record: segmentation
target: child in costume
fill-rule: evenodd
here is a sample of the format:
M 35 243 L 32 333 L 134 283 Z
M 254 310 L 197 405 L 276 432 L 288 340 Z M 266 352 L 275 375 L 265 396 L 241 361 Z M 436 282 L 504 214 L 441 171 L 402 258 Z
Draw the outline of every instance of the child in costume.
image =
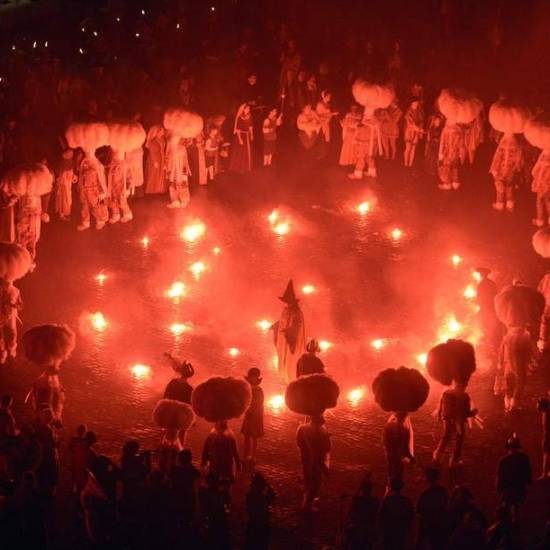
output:
M 397 140 L 399 136 L 399 122 L 403 114 L 395 98 L 390 105 L 390 106 L 385 109 L 380 110 L 379 115 L 382 146 L 383 153 L 386 160 L 394 160 L 396 156 L 397 144 Z
M 327 476 L 329 471 L 331 445 L 330 436 L 325 426 L 325 420 L 323 416 L 325 410 L 336 406 L 339 394 L 339 388 L 335 381 L 325 374 L 314 374 L 299 378 L 288 385 L 285 392 L 285 402 L 289 409 L 298 414 L 309 416 L 309 422 L 302 423 L 297 430 L 296 442 L 300 452 L 303 473 L 304 487 L 304 493 L 302 508 L 305 512 L 318 512 L 318 498 L 323 476 Z
M 237 450 L 237 444 L 233 433 L 228 426 L 228 420 L 232 418 L 239 418 L 251 404 L 251 391 L 249 383 L 244 380 L 231 377 L 212 377 L 196 387 L 191 398 L 194 412 L 199 416 L 215 424 L 204 443 L 201 463 L 204 470 L 210 475 L 216 476 L 222 483 L 231 484 L 234 480 L 236 471 L 240 470 L 241 462 Z
M 347 176 L 351 179 L 359 180 L 363 178 L 366 169 L 366 175 L 369 177 L 376 177 L 377 173 L 375 161 L 375 157 L 379 155 L 382 149 L 379 122 L 375 116 L 372 109 L 365 108 L 365 111 L 362 120 L 357 129 L 354 140 L 354 172 Z
M 109 223 L 114 224 L 120 222 L 125 223 L 133 220 L 133 215 L 128 203 L 128 198 L 130 194 L 128 186 L 128 170 L 124 159 L 116 158 L 114 154 L 107 168 L 107 174 L 106 178 L 109 200 L 109 205 L 111 212 Z
M 58 167 L 55 185 L 55 211 L 59 218 L 64 221 L 69 221 L 72 208 L 72 186 L 77 180 L 74 170 L 74 153 L 72 149 L 66 149 L 62 154 Z
M 271 166 L 273 156 L 276 152 L 277 136 L 277 128 L 282 125 L 282 113 L 278 114 L 277 108 L 272 108 L 268 115 L 264 120 L 262 129 L 263 137 L 263 166 Z
M 477 410 L 471 408 L 471 401 L 466 389 L 470 378 L 476 367 L 476 360 L 473 346 L 467 342 L 452 339 L 429 350 L 427 365 L 429 375 L 442 384 L 451 387 L 443 392 L 439 405 L 438 416 L 444 426 L 444 431 L 436 448 L 433 453 L 433 459 L 435 463 L 439 463 L 451 439 L 455 438 L 455 445 L 450 460 L 450 467 L 461 465 L 461 458 L 464 441 L 466 422 L 477 415 Z
M 95 217 L 95 226 L 97 230 L 103 229 L 108 219 L 107 198 L 107 186 L 104 168 L 95 155 L 95 152 L 98 148 L 109 144 L 109 130 L 106 124 L 100 123 L 84 123 L 70 125 L 66 132 L 66 137 L 69 147 L 75 149 L 80 147 L 84 152 L 84 157 L 77 170 L 78 180 L 78 188 L 80 200 L 81 216 L 81 222 L 77 228 L 80 232 L 89 229 L 91 216 Z
M 43 370 L 42 374 L 37 378 L 25 401 L 30 400 L 38 417 L 43 410 L 51 410 L 54 424 L 60 427 L 62 423 L 62 416 L 65 397 L 65 391 L 60 382 L 59 375 L 61 364 L 69 358 L 75 346 L 75 336 L 71 329 L 65 325 L 59 325 L 48 324 L 33 327 L 23 335 L 22 343 L 25 355 L 28 359 Z
M 372 387 L 375 400 L 384 411 L 392 411 L 384 429 L 384 442 L 388 464 L 388 479 L 403 479 L 403 466 L 405 461 L 414 461 L 414 449 L 412 425 L 408 417 L 409 413 L 417 411 L 425 402 L 429 392 L 429 384 L 419 371 L 403 367 L 397 369 L 387 369 L 379 373 L 373 382 Z
M 405 128 L 404 139 L 405 143 L 404 160 L 405 167 L 412 167 L 414 163 L 416 148 L 424 133 L 425 116 L 424 109 L 419 99 L 413 99 L 405 114 Z
M 331 124 L 333 117 L 338 115 L 338 112 L 332 111 L 331 104 L 332 94 L 327 90 L 322 90 L 320 100 L 316 104 L 315 110 L 319 118 L 320 124 L 320 148 L 319 155 L 321 159 L 327 152 L 328 146 L 331 140 Z
M 209 130 L 207 138 L 205 142 L 205 161 L 207 176 L 207 181 L 213 181 L 219 170 L 219 165 L 220 147 L 223 141 L 218 127 L 212 126 Z
M 523 326 L 510 326 L 502 341 L 499 353 L 498 367 L 495 385 L 495 394 L 503 394 L 505 410 L 507 413 L 521 408 L 521 402 L 528 372 L 532 370 L 538 356 L 538 351 L 528 330 Z
M 29 271 L 32 261 L 30 255 L 26 249 L 15 243 L 0 242 L 0 365 L 5 364 L 8 358 L 15 359 L 17 349 L 17 324 L 19 311 L 23 308 L 19 290 L 13 285 L 14 281 L 21 278 Z
M 355 134 L 358 126 L 361 120 L 361 114 L 359 106 L 353 104 L 350 109 L 350 110 L 340 122 L 342 129 L 342 145 L 339 160 L 339 164 L 342 166 L 348 166 L 352 165 L 354 160 L 353 151 Z
M 303 354 L 305 347 L 305 325 L 303 313 L 299 305 L 299 299 L 296 297 L 292 280 L 290 280 L 283 296 L 279 298 L 285 305 L 279 321 L 275 323 L 272 327 L 278 359 L 278 367 L 280 372 L 283 372 L 288 382 L 294 377 L 298 358 Z
M 164 430 L 163 437 L 159 449 L 161 455 L 159 468 L 166 474 L 175 466 L 177 456 L 185 444 L 185 434 L 187 430 L 194 422 L 194 415 L 191 407 L 189 404 L 170 399 L 161 399 L 157 404 L 153 412 L 153 419 L 157 425 Z
M 258 439 L 264 436 L 264 394 L 260 385 L 262 381 L 260 369 L 255 368 L 251 368 L 245 378 L 251 387 L 251 400 L 250 405 L 245 414 L 241 430 L 244 436 L 244 462 L 252 466 L 255 464 Z

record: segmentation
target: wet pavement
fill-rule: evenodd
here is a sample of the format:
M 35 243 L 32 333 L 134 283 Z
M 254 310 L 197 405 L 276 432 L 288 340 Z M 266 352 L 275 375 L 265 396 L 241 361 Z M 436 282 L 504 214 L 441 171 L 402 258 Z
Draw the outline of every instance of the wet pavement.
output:
M 43 228 L 37 271 L 19 284 L 25 304 L 24 328 L 43 322 L 66 322 L 78 332 L 77 350 L 63 368 L 62 379 L 67 392 L 65 415 L 66 439 L 81 421 L 98 434 L 97 450 L 118 460 L 123 441 L 138 437 L 144 448 L 155 449 L 161 434 L 151 421 L 151 411 L 173 374 L 162 353 L 168 350 L 191 361 L 195 367 L 194 385 L 213 374 L 243 375 L 253 365 L 262 369 L 266 399 L 266 435 L 259 445 L 258 464 L 278 494 L 273 514 L 275 548 L 318 547 L 339 542 L 342 512 L 366 469 L 373 471 L 380 496 L 383 491 L 386 467 L 380 436 L 386 415 L 371 401 L 370 384 L 379 369 L 402 364 L 422 369 L 418 356 L 446 335 L 478 339 L 474 302 L 463 293 L 474 282 L 470 270 L 481 263 L 493 269 L 496 282 L 506 285 L 516 275 L 535 285 L 546 267 L 530 249 L 532 196 L 522 189 L 518 214 L 497 214 L 490 209 L 492 187 L 485 171 L 488 151 L 482 151 L 477 168 L 465 170 L 465 186 L 457 193 L 438 192 L 433 181 L 419 171 L 382 164 L 378 181 L 353 182 L 333 163 L 314 167 L 289 149 L 277 168 L 240 178 L 223 175 L 212 187 L 196 189 L 189 209 L 179 211 L 167 210 L 161 197 L 135 200 L 133 223 L 78 234 L 72 225 L 56 221 Z M 300 419 L 270 399 L 284 393 L 284 379 L 277 370 L 271 333 L 258 328 L 258 320 L 276 321 L 281 308 L 278 298 L 290 277 L 295 281 L 305 315 L 307 334 L 334 344 L 321 356 L 341 388 L 340 405 L 326 416 L 333 442 L 332 471 L 322 490 L 321 512 L 318 517 L 306 519 L 299 513 L 300 495 L 299 462 L 293 436 Z M 483 360 L 471 383 L 471 393 L 485 420 L 485 430 L 473 429 L 467 434 L 464 479 L 488 516 L 495 508 L 494 474 L 507 434 L 517 430 L 538 474 L 540 466 L 540 424 L 534 405 L 543 388 L 542 372 L 532 375 L 523 413 L 511 418 L 504 417 L 501 404 L 492 396 L 490 366 Z M 415 498 L 422 487 L 422 469 L 428 462 L 440 428 L 432 417 L 442 389 L 433 382 L 428 402 L 413 418 L 418 465 L 407 472 L 407 493 Z M 1 390 L 15 393 L 18 413 L 28 415 L 21 402 L 38 371 L 21 359 L 0 371 Z M 535 486 L 525 510 L 526 537 L 536 537 L 541 532 L 549 493 L 548 486 Z M 233 510 L 236 541 L 243 533 L 243 493 L 248 483 L 247 473 L 237 481 Z M 187 437 L 197 460 L 209 425 L 200 419 Z M 207 231 L 193 243 L 187 242 L 180 235 L 185 227 L 202 222 Z M 184 282 L 186 294 L 177 300 L 165 295 L 174 282 Z M 107 324 L 101 332 L 91 324 L 91 314 L 101 312 Z M 356 207 L 367 200 L 370 211 L 361 214 Z M 232 428 L 239 433 L 241 421 L 232 421 Z M 451 259 L 455 253 L 463 260 L 455 266 Z M 301 290 L 308 284 L 315 290 L 308 295 Z M 279 219 L 267 219 L 275 208 Z

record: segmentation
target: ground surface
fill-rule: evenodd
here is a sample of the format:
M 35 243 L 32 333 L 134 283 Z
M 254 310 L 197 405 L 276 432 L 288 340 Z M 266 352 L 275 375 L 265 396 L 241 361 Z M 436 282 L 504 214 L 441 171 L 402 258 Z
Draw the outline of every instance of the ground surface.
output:
M 284 380 L 274 365 L 272 339 L 255 325 L 260 319 L 276 320 L 282 306 L 277 299 L 292 276 L 299 292 L 304 284 L 314 284 L 316 292 L 302 297 L 307 333 L 335 344 L 322 357 L 343 390 L 340 405 L 328 415 L 327 424 L 333 439 L 332 472 L 324 487 L 320 516 L 308 521 L 297 512 L 300 500 L 299 462 L 293 438 L 300 418 L 283 409 L 266 408 L 266 436 L 260 443 L 258 464 L 279 495 L 273 512 L 274 548 L 318 547 L 339 542 L 340 512 L 366 469 L 373 470 L 380 495 L 385 481 L 385 462 L 380 440 L 385 416 L 370 399 L 369 386 L 379 369 L 402 364 L 421 368 L 416 358 L 439 339 L 451 314 L 463 325 L 459 335 L 476 338 L 473 304 L 462 296 L 477 263 L 493 267 L 495 280 L 504 285 L 517 275 L 536 285 L 545 267 L 530 249 L 531 197 L 524 190 L 517 215 L 495 214 L 490 208 L 492 190 L 484 168 L 489 164 L 482 150 L 478 168 L 466 171 L 464 188 L 457 193 L 443 194 L 427 176 L 382 164 L 378 182 L 353 182 L 332 162 L 314 168 L 289 149 L 273 171 L 261 171 L 243 179 L 222 176 L 216 185 L 195 191 L 191 207 L 182 211 L 169 211 L 159 197 L 134 202 L 135 222 L 77 234 L 73 226 L 54 221 L 42 231 L 38 270 L 20 284 L 26 306 L 23 314 L 24 328 L 43 322 L 66 322 L 78 331 L 78 347 L 61 374 L 67 393 L 65 417 L 67 438 L 81 421 L 99 434 L 98 450 L 118 460 L 123 441 L 137 437 L 145 448 L 156 448 L 161 434 L 151 421 L 151 411 L 173 373 L 161 355 L 168 349 L 192 361 L 196 369 L 195 384 L 215 373 L 242 375 L 253 365 L 263 369 L 266 399 L 284 392 Z M 485 362 L 472 380 L 472 396 L 485 420 L 485 430 L 472 429 L 467 436 L 464 477 L 485 512 L 491 516 L 496 502 L 493 475 L 507 435 L 516 429 L 538 472 L 540 428 L 534 402 L 542 390 L 542 373 L 532 376 L 524 413 L 508 419 L 489 390 L 493 382 Z M 439 429 L 432 416 L 442 389 L 433 383 L 428 403 L 413 417 L 418 465 L 407 473 L 408 494 L 415 498 L 422 486 L 422 467 L 427 464 Z M 15 394 L 20 415 L 25 412 L 21 402 L 37 371 L 22 360 L 0 371 L 0 387 Z M 526 537 L 535 538 L 542 529 L 549 487 L 535 486 L 525 510 Z M 233 512 L 236 538 L 242 536 L 243 492 L 249 477 L 243 474 L 236 484 Z M 200 219 L 207 226 L 204 237 L 192 245 L 178 236 L 183 227 Z M 187 438 L 197 460 L 209 426 L 200 419 Z M 188 295 L 176 303 L 164 296 L 165 291 L 177 279 L 187 285 Z M 267 217 L 275 207 L 290 229 L 284 236 L 275 235 Z M 102 312 L 109 325 L 100 334 L 90 326 L 89 313 Z M 207 268 L 197 281 L 188 270 L 188 265 L 201 260 Z M 168 328 L 173 323 L 189 323 L 190 330 L 175 338 Z M 130 369 L 136 363 L 150 366 L 150 375 L 139 378 Z M 372 212 L 362 217 L 354 206 L 369 199 Z M 347 392 L 360 387 L 365 393 L 356 403 L 349 400 Z M 388 236 L 395 226 L 404 230 L 403 238 L 397 243 Z M 464 261 L 456 270 L 449 259 L 457 252 Z M 378 352 L 370 344 L 376 338 L 388 339 Z M 107 277 L 102 287 L 94 278 L 102 271 Z M 235 346 L 241 353 L 231 358 L 228 350 Z M 146 249 L 140 241 L 145 235 L 151 240 Z M 240 420 L 231 424 L 238 433 Z

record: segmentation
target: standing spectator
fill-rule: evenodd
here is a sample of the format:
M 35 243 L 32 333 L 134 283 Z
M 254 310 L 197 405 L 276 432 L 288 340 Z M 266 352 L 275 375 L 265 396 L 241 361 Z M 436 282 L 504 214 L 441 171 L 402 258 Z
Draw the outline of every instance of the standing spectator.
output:
M 373 484 L 370 478 L 370 473 L 367 473 L 361 483 L 357 492 L 352 498 L 348 519 L 348 525 L 346 529 L 344 547 L 345 550 L 372 550 L 377 539 L 377 524 L 380 505 L 380 500 L 373 495 Z
M 35 426 L 36 437 L 40 446 L 40 458 L 36 472 L 37 489 L 42 496 L 46 498 L 50 498 L 54 496 L 59 478 L 59 470 L 58 443 L 54 425 L 54 417 L 51 409 L 47 408 L 41 411 L 36 421 Z
M 402 112 L 398 104 L 396 99 L 394 99 L 389 107 L 380 111 L 380 133 L 383 153 L 385 160 L 396 160 L 397 140 L 399 136 L 399 122 L 402 116 Z
M 448 536 L 448 496 L 447 491 L 439 482 L 440 473 L 438 469 L 429 466 L 425 471 L 425 476 L 428 486 L 421 494 L 417 503 L 416 510 L 419 517 L 419 524 L 417 546 L 419 550 L 425 549 L 440 550 L 446 547 Z
M 505 507 L 501 507 L 497 508 L 495 521 L 488 529 L 486 535 L 486 550 L 520 550 L 521 547 L 517 538 L 517 533 L 512 522 L 511 522 L 508 510 Z
M 87 431 L 81 439 L 73 438 L 69 447 L 71 458 L 73 473 L 73 491 L 78 494 L 85 486 L 87 478 L 87 471 L 92 465 L 97 456 L 95 452 L 92 448 L 97 441 L 97 437 L 93 431 Z
M 247 103 L 243 103 L 239 108 L 236 114 L 233 131 L 234 135 L 229 169 L 241 173 L 252 171 L 252 143 L 254 139 L 253 124 L 250 107 Z
M 236 441 L 232 431 L 228 427 L 227 421 L 218 421 L 206 439 L 204 444 L 201 465 L 203 469 L 210 473 L 215 474 L 222 483 L 233 483 L 235 476 L 235 470 L 240 470 L 241 466 L 241 462 L 238 454 Z
M 228 520 L 228 510 L 231 502 L 230 495 L 225 484 L 221 482 L 216 473 L 209 473 L 206 477 L 205 484 L 200 490 L 199 497 L 201 516 L 200 522 L 202 531 L 204 536 L 203 540 L 204 548 L 210 548 L 218 550 L 231 550 L 231 538 Z
M 44 509 L 40 494 L 37 490 L 35 474 L 31 471 L 27 471 L 23 475 L 22 479 L 15 496 L 19 520 L 20 531 L 22 538 L 18 541 L 22 548 L 36 549 L 47 548 L 47 539 L 45 526 Z
M 389 485 L 389 491 L 382 501 L 380 513 L 380 520 L 385 550 L 401 550 L 406 548 L 414 516 L 414 508 L 413 504 L 409 498 L 401 494 L 404 486 L 402 479 L 398 478 L 391 478 Z
M 424 161 L 425 171 L 431 176 L 437 176 L 438 172 L 439 154 L 441 135 L 443 130 L 444 120 L 440 113 L 435 113 L 430 118 L 427 129 L 425 147 L 425 163 Z
M 277 137 L 277 129 L 282 123 L 282 113 L 278 114 L 277 108 L 274 108 L 269 111 L 268 115 L 264 120 L 262 128 L 263 138 L 263 166 L 271 166 L 273 157 L 276 151 Z
M 256 471 L 252 477 L 250 487 L 246 497 L 246 506 L 248 517 L 248 522 L 246 532 L 245 550 L 266 550 L 269 548 L 270 536 L 270 508 L 275 499 L 275 493 L 262 474 Z
M 150 128 L 148 132 L 145 144 L 146 153 L 145 158 L 144 176 L 145 184 L 145 193 L 148 194 L 166 193 L 165 166 L 165 154 L 166 142 L 164 129 L 160 126 L 155 125 Z
M 251 387 L 252 398 L 248 410 L 246 411 L 242 427 L 242 432 L 244 436 L 244 461 L 249 466 L 253 466 L 255 463 L 258 439 L 264 436 L 264 393 L 260 385 L 262 381 L 260 369 L 254 367 L 249 370 L 246 379 Z
M 342 129 L 342 145 L 339 160 L 339 164 L 342 166 L 351 166 L 354 162 L 354 140 L 356 131 L 361 119 L 361 113 L 360 108 L 357 104 L 352 104 L 349 111 L 340 122 Z
M 521 443 L 515 432 L 506 442 L 507 453 L 499 462 L 497 474 L 496 487 L 501 498 L 503 506 L 508 510 L 512 521 L 517 522 L 519 513 L 519 507 L 525 500 L 528 486 L 532 483 L 532 479 L 531 464 L 528 456 L 521 451 Z
M 178 453 L 176 463 L 169 473 L 169 479 L 171 484 L 173 495 L 174 511 L 177 522 L 186 525 L 190 524 L 194 519 L 196 504 L 196 484 L 200 477 L 200 471 L 192 465 L 192 455 L 190 450 L 184 449 Z
M 404 139 L 405 143 L 404 160 L 405 167 L 412 167 L 414 163 L 416 148 L 419 142 L 422 138 L 424 134 L 424 128 L 425 120 L 424 109 L 419 99 L 413 99 L 405 114 L 405 128 Z

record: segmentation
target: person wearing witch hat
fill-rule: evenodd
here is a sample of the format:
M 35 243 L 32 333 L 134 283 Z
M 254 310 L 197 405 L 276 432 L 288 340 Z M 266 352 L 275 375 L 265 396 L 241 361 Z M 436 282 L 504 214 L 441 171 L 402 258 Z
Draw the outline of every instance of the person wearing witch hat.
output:
M 288 381 L 294 378 L 298 358 L 301 357 L 305 349 L 305 326 L 303 313 L 299 305 L 299 301 L 295 293 L 293 282 L 294 281 L 290 280 L 284 293 L 279 299 L 286 304 L 279 320 L 271 327 L 274 331 L 274 339 L 277 351 L 279 371 L 285 374 Z
M 258 368 L 251 368 L 245 378 L 251 387 L 251 402 L 245 414 L 242 426 L 241 431 L 244 436 L 244 463 L 253 467 L 255 461 L 258 439 L 264 436 L 264 393 L 260 385 L 262 381 L 261 373 Z
M 165 355 L 169 361 L 173 369 L 180 377 L 171 380 L 166 387 L 163 397 L 166 399 L 170 399 L 186 403 L 191 405 L 191 399 L 193 388 L 188 382 L 188 379 L 194 375 L 194 369 L 191 363 L 187 361 L 181 361 L 173 357 L 170 353 L 166 352 Z
M 317 373 L 321 374 L 325 372 L 325 365 L 316 354 L 321 350 L 318 342 L 316 339 L 312 338 L 306 346 L 306 353 L 303 354 L 298 361 L 296 371 L 296 378 L 303 376 Z

